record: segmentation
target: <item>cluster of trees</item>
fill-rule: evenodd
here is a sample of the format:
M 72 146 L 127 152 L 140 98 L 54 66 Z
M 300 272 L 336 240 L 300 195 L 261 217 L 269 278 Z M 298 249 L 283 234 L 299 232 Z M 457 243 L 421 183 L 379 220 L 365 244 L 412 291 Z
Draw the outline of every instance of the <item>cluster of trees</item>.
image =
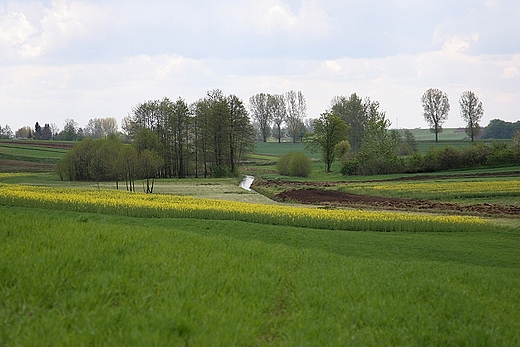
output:
M 5 125 L 3 128 L 0 123 L 0 139 L 9 139 L 13 137 L 13 133 L 9 125 Z
M 293 142 L 300 141 L 307 131 L 304 121 L 306 117 L 307 110 L 305 97 L 301 91 L 296 92 L 292 90 L 282 94 L 267 94 L 261 93 L 251 96 L 249 100 L 249 107 L 251 115 L 257 125 L 259 132 L 261 141 L 266 142 L 270 134 L 280 142 L 285 135 L 284 126 L 287 126 L 287 134 L 291 137 Z
M 157 152 L 164 161 L 164 166 L 160 176 L 167 177 L 223 177 L 237 175 L 240 161 L 246 153 L 251 151 L 254 147 L 254 130 L 243 102 L 235 95 L 226 96 L 219 90 L 208 91 L 206 96 L 189 105 L 181 98 L 174 102 L 167 98 L 150 101 L 136 105 L 132 110 L 129 116 L 124 119 L 123 128 L 139 150 L 144 149 L 149 149 Z
M 447 94 L 438 89 L 430 88 L 425 92 L 421 98 L 422 105 L 424 110 L 423 115 L 431 130 L 435 135 L 435 142 L 438 143 L 438 135 L 443 131 L 442 124 L 447 120 L 450 109 L 449 100 Z M 459 101 L 461 117 L 463 118 L 466 124 L 465 130 L 467 134 L 473 142 L 480 132 L 480 121 L 484 112 L 482 103 L 473 91 L 466 91 L 461 94 Z
M 383 165 L 379 165 L 374 167 L 368 167 L 361 158 L 357 157 L 349 160 L 345 162 L 341 170 L 342 174 L 347 175 L 355 175 L 399 173 L 408 173 L 431 172 L 456 169 L 484 167 L 492 167 L 514 165 L 520 165 L 520 130 L 517 130 L 510 143 L 494 141 L 491 145 L 481 141 L 473 143 L 471 147 L 463 149 L 458 149 L 452 146 L 447 146 L 440 148 L 434 148 L 433 146 L 423 155 L 417 152 L 412 155 L 406 156 L 399 156 L 396 154 L 389 156 L 387 161 Z
M 76 145 L 60 163 L 58 171 L 63 179 L 100 181 L 109 180 L 119 181 L 124 178 L 127 183 L 127 189 L 132 190 L 133 182 L 136 178 L 146 179 L 147 192 L 153 190 L 153 177 L 226 177 L 238 174 L 239 163 L 246 153 L 252 150 L 254 145 L 254 131 L 243 102 L 234 95 L 226 96 L 219 90 L 214 90 L 189 106 L 181 97 L 176 102 L 166 98 L 137 104 L 123 121 L 123 128 L 132 144 L 124 144 L 112 133 L 106 138 L 97 139 L 87 138 Z M 97 133 L 103 133 L 102 127 Z M 96 127 L 90 128 L 97 131 Z
M 314 121 L 314 131 L 305 135 L 303 139 L 308 149 L 314 152 L 321 151 L 322 159 L 326 165 L 326 170 L 330 172 L 332 163 L 340 157 L 344 162 L 350 157 L 354 157 L 361 166 L 373 169 L 386 166 L 388 162 L 392 160 L 395 155 L 397 145 L 400 143 L 395 134 L 389 131 L 391 123 L 386 117 L 386 112 L 381 110 L 378 102 L 365 98 L 364 100 L 354 93 L 349 97 L 337 96 L 332 99 L 330 108 Z
M 481 137 L 483 139 L 509 139 L 513 137 L 516 131 L 520 130 L 520 120 L 515 122 L 507 122 L 499 119 L 491 120 L 487 127 L 484 128 L 483 133 Z
M 99 182 L 104 181 L 115 181 L 117 189 L 119 186 L 119 181 L 125 181 L 127 190 L 131 191 L 135 191 L 135 179 L 142 179 L 146 181 L 145 193 L 153 193 L 154 180 L 163 164 L 162 158 L 155 152 L 149 149 L 139 150 L 135 146 L 127 144 L 123 144 L 115 134 L 111 134 L 107 138 L 99 139 L 87 138 L 77 143 L 65 156 L 58 164 L 57 171 L 62 180 L 93 181 Z
M 90 119 L 85 128 L 79 127 L 77 122 L 72 119 L 67 118 L 64 123 L 63 130 L 59 130 L 55 123 L 45 123 L 43 128 L 38 121 L 33 128 L 26 126 L 19 128 L 14 134 L 15 138 L 24 139 L 46 140 L 79 141 L 86 137 L 93 138 L 105 138 L 112 134 L 118 134 L 118 129 L 117 120 L 111 116 L 106 118 L 98 118 Z M 8 137 L 5 138 L 13 138 L 13 133 Z

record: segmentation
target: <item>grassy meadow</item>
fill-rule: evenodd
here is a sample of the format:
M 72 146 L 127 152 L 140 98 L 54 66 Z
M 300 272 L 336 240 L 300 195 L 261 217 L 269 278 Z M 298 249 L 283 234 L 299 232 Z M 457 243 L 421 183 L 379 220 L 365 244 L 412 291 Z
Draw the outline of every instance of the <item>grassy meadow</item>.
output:
M 520 343 L 518 289 L 520 285 L 520 240 L 518 233 L 502 231 L 452 233 L 362 232 L 320 230 L 229 221 L 135 218 L 97 214 L 0 206 L 2 262 L 1 266 L 0 340 L 3 345 L 103 345 L 280 346 L 353 345 L 362 346 L 429 345 L 506 346 Z
M 63 182 L 50 172 L 25 172 L 19 161 L 0 161 L 0 273 L 0 345 L 13 346 L 129 345 L 183 346 L 520 346 L 520 229 L 517 217 L 498 218 L 403 212 L 388 212 L 294 206 L 276 203 L 263 195 L 238 188 L 239 179 L 157 180 L 153 195 L 115 190 L 114 182 Z M 337 173 L 325 174 L 317 154 L 310 154 L 316 169 L 308 180 L 334 182 L 336 189 L 361 194 L 470 203 L 488 201 L 511 206 L 520 200 L 520 176 L 502 177 L 498 174 L 520 168 L 507 168 L 450 172 L 451 178 L 404 181 L 383 181 L 397 176 L 346 178 Z M 257 153 L 241 166 L 244 173 L 254 173 L 260 179 L 284 179 L 273 171 L 275 160 L 287 151 L 302 150 L 302 144 L 257 144 Z M 8 155 L 34 158 L 32 164 L 39 165 L 38 157 L 49 158 L 53 155 L 23 147 Z M 498 176 L 471 177 L 471 173 L 494 173 Z

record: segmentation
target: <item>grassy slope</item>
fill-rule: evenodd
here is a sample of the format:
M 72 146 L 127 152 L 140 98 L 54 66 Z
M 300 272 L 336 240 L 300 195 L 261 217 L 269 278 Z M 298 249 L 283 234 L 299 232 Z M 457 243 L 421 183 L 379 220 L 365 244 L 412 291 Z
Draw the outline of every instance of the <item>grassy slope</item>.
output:
M 2 259 L 0 266 L 0 345 L 128 345 L 253 346 L 352 345 L 356 346 L 439 345 L 503 346 L 520 344 L 519 312 L 520 264 L 520 236 L 513 232 L 471 233 L 389 233 L 321 231 L 224 221 L 141 219 L 89 214 L 0 207 L 0 252 Z

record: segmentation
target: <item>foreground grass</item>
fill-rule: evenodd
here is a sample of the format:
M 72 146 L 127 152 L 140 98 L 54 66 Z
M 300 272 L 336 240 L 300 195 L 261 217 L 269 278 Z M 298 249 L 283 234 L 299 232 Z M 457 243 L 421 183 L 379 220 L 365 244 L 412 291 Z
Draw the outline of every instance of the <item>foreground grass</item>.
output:
M 312 346 L 345 345 L 364 346 L 429 345 L 507 346 L 520 344 L 520 252 L 520 236 L 511 232 L 452 233 L 390 233 L 329 231 L 255 224 L 233 221 L 212 221 L 181 219 L 146 219 L 0 206 L 0 343 L 11 346 L 71 345 Z

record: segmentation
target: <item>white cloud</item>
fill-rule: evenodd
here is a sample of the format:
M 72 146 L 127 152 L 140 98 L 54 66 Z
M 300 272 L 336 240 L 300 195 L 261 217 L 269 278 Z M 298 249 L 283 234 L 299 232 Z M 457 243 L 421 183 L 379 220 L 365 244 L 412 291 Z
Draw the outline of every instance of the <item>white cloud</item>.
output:
M 33 19 L 29 20 L 23 12 L 0 11 L 0 46 L 4 53 L 0 55 L 0 62 L 15 59 L 32 59 L 54 54 L 58 54 L 75 46 L 81 46 L 82 40 L 91 39 L 97 34 L 106 23 L 107 17 L 106 11 L 101 7 L 81 1 L 65 0 L 53 0 L 49 7 L 45 7 L 38 3 L 32 3 L 25 6 L 25 10 L 33 14 Z
M 518 77 L 520 74 L 519 69 L 516 67 L 507 67 L 503 69 L 503 74 L 502 76 L 509 79 Z
M 18 51 L 19 56 L 24 57 L 33 55 L 34 53 L 29 44 L 30 39 L 37 34 L 37 30 L 27 19 L 23 13 L 19 12 L 9 12 L 2 14 L 0 11 L 0 48 L 3 53 L 0 54 L 0 60 L 16 57 L 15 51 Z
M 61 124 L 65 118 L 73 118 L 82 126 L 92 117 L 124 117 L 136 103 L 166 96 L 174 99 L 180 96 L 191 102 L 203 96 L 209 89 L 220 88 L 227 94 L 236 94 L 245 101 L 253 94 L 261 92 L 282 93 L 290 89 L 302 90 L 307 99 L 310 117 L 316 117 L 327 108 L 333 95 L 357 93 L 379 101 L 391 120 L 399 119 L 399 125 L 405 127 L 426 126 L 421 116 L 420 96 L 429 87 L 439 88 L 448 93 L 452 104 L 448 125 L 461 126 L 457 101 L 462 90 L 474 90 L 482 100 L 486 111 L 483 122 L 495 118 L 516 121 L 520 107 L 520 87 L 518 83 L 520 67 L 520 4 L 515 0 L 467 2 L 350 0 L 259 0 L 254 2 L 235 0 L 196 1 L 158 0 L 151 3 L 137 0 L 61 0 L 37 2 L 12 0 L 0 6 L 0 124 L 11 123 L 13 129 L 36 122 Z
M 221 17 L 218 19 L 227 25 L 230 31 L 252 33 L 260 37 L 272 37 L 287 36 L 288 38 L 300 40 L 313 40 L 330 36 L 332 31 L 332 26 L 333 20 L 321 6 L 315 0 L 304 0 L 299 8 L 295 11 L 285 2 L 281 0 L 264 0 L 253 3 L 231 3 L 220 13 Z

